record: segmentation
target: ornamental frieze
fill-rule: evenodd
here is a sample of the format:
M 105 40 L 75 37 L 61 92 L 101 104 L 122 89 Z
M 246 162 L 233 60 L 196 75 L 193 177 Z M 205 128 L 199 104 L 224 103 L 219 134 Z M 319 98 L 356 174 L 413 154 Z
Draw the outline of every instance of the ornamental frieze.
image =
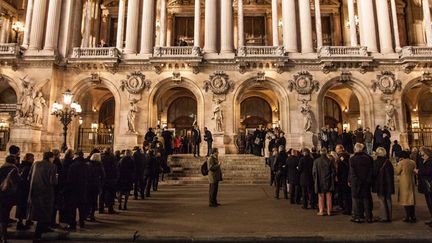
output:
M 391 95 L 393 94 L 397 91 L 396 90 L 400 91 L 402 87 L 402 83 L 399 79 L 398 81 L 395 77 L 395 74 L 389 71 L 384 71 L 377 75 L 377 80 L 373 80 L 372 83 L 372 90 L 375 92 L 378 88 L 383 94 L 387 95 Z

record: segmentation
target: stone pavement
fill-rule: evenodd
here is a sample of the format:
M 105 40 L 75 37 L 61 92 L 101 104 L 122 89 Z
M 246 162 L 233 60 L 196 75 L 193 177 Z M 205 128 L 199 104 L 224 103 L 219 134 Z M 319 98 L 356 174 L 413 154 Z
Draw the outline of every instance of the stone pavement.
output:
M 223 206 L 216 208 L 209 208 L 207 199 L 208 187 L 203 185 L 187 186 L 161 185 L 159 191 L 153 193 L 151 198 L 144 200 L 131 200 L 128 206 L 129 211 L 122 211 L 117 215 L 96 215 L 99 222 L 95 223 L 88 223 L 86 228 L 72 233 L 55 233 L 47 234 L 46 238 L 57 242 L 61 239 L 68 239 L 72 242 L 98 241 L 103 242 L 132 242 L 135 236 L 135 241 L 156 242 L 184 241 L 203 242 L 221 241 L 228 242 L 249 242 L 253 241 L 264 242 L 271 241 L 288 242 L 316 242 L 320 241 L 337 242 L 355 241 L 366 242 L 432 242 L 432 229 L 424 225 L 424 221 L 428 219 L 428 214 L 422 194 L 417 196 L 418 205 L 416 210 L 419 220 L 417 224 L 409 224 L 402 222 L 404 213 L 402 206 L 394 205 L 394 222 L 389 224 L 378 223 L 370 224 L 355 224 L 350 222 L 350 217 L 339 214 L 329 217 L 319 217 L 314 210 L 302 210 L 299 205 L 292 205 L 286 200 L 274 200 L 273 195 L 273 188 L 267 185 L 227 185 L 221 184 L 219 199 Z M 29 239 L 30 234 L 20 234 L 13 233 L 14 238 Z M 378 202 L 375 202 L 374 214 L 378 214 Z

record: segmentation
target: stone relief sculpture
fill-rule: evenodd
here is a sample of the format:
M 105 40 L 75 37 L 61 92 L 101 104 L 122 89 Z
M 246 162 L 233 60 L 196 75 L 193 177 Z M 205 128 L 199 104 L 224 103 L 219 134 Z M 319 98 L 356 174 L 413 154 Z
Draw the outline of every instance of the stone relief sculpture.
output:
M 300 110 L 304 118 L 304 130 L 305 132 L 309 132 L 311 130 L 312 126 L 312 115 L 311 106 L 306 102 L 302 102 L 301 107 L 300 105 Z
M 214 109 L 213 114 L 212 120 L 215 120 L 216 124 L 216 131 L 221 132 L 223 131 L 223 111 L 221 105 L 219 105 L 223 102 L 221 100 L 217 100 L 216 103 L 216 105 Z
M 34 123 L 38 125 L 42 125 L 43 115 L 43 110 L 45 106 L 46 108 L 46 102 L 44 98 L 43 97 L 42 92 L 39 91 L 33 101 L 34 106 L 34 110 L 33 114 L 34 118 Z
M 386 95 L 391 95 L 395 93 L 397 91 L 401 91 L 402 86 L 402 82 L 401 81 L 396 79 L 395 74 L 389 71 L 384 71 L 380 73 L 382 74 L 377 75 L 377 80 L 373 80 L 372 83 L 372 89 L 375 93 L 376 89 L 380 89 L 382 93 Z
M 391 130 L 395 130 L 396 126 L 394 118 L 395 110 L 395 109 L 394 105 L 393 105 L 391 100 L 389 99 L 386 104 L 385 108 L 386 118 L 386 126 L 390 128 Z
M 23 78 L 21 78 L 23 89 L 23 91 L 19 102 L 17 116 L 14 118 L 15 124 L 20 125 L 38 126 L 38 127 L 42 126 L 44 107 L 46 107 L 46 101 L 43 96 L 42 92 L 35 90 L 34 85 L 28 80 L 26 80 L 27 75 Z
M 128 132 L 131 133 L 136 133 L 135 124 L 136 112 L 137 114 L 138 110 L 136 103 L 137 103 L 137 100 L 134 100 L 134 99 L 129 102 L 129 109 L 127 117 L 128 127 Z

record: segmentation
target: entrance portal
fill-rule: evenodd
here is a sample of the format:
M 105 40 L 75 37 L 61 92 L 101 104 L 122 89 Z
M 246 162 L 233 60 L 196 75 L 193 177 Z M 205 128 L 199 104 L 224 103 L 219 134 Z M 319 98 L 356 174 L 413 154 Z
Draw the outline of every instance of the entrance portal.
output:
M 12 120 L 15 115 L 17 106 L 16 107 L 17 101 L 17 96 L 13 88 L 3 79 L 0 83 L 0 151 L 5 151 L 8 142 L 10 137 L 10 125 L 14 121 Z

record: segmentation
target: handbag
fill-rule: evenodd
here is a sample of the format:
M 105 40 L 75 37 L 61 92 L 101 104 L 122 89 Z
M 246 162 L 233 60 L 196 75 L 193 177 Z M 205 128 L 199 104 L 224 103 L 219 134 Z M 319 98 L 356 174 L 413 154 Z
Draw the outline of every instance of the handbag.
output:
M 432 186 L 430 181 L 426 179 L 424 181 L 425 188 L 425 192 L 428 193 L 432 193 Z

